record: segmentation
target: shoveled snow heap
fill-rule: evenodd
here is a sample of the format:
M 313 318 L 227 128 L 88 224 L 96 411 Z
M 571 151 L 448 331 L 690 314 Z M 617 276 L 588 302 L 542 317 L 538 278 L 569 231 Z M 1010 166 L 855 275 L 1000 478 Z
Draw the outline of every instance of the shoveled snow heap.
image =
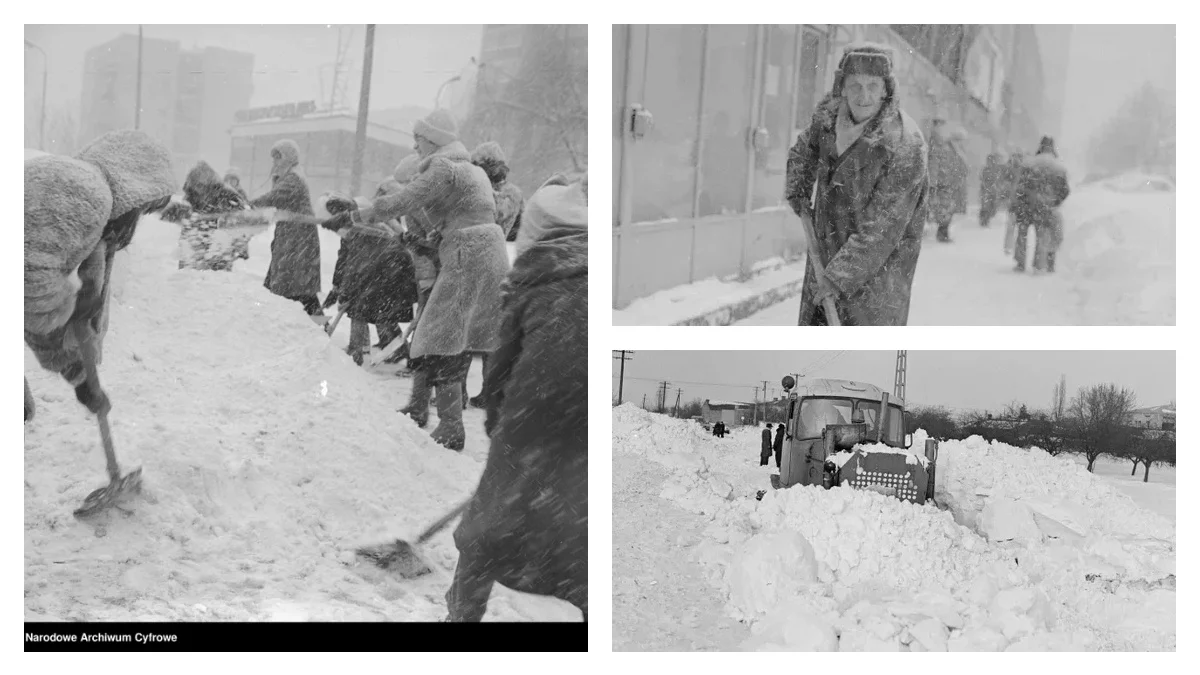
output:
M 626 404 L 613 412 L 614 451 L 641 454 L 676 471 L 660 496 L 712 519 L 697 555 L 713 585 L 727 595 L 730 615 L 753 624 L 754 635 L 746 649 L 873 650 L 1174 649 L 1174 527 L 1158 516 L 1139 509 L 1127 498 L 1067 460 L 974 439 L 942 443 L 938 468 L 939 499 L 968 506 L 961 512 L 916 505 L 867 491 L 805 487 L 770 491 L 759 502 L 753 495 L 766 484 L 765 474 L 737 467 L 754 463 L 757 447 L 748 434 L 741 450 L 720 447 L 693 423 L 665 418 Z M 1037 533 L 1014 526 L 1036 498 L 1039 516 L 1029 516 Z M 923 447 L 924 434 L 918 434 L 913 447 Z M 1016 528 L 1023 536 L 1000 536 Z
M 266 292 L 259 276 L 177 269 L 178 226 L 146 217 L 131 248 L 117 255 L 111 320 L 99 376 L 114 405 L 111 419 L 118 458 L 125 470 L 143 466 L 144 495 L 84 523 L 71 514 L 89 492 L 107 482 L 95 420 L 77 403 L 67 383 L 41 369 L 26 349 L 25 370 L 38 404 L 37 418 L 25 426 L 25 615 L 27 620 L 438 620 L 446 615 L 444 596 L 458 556 L 448 528 L 422 548 L 435 572 L 415 580 L 400 581 L 355 560 L 352 550 L 361 545 L 409 538 L 469 495 L 476 485 L 488 445 L 474 418 L 468 419 L 468 447 L 462 455 L 435 445 L 424 431 L 394 410 L 404 402 L 382 377 L 360 368 L 293 303 Z M 580 612 L 558 601 L 496 589 L 488 620 L 578 620 Z

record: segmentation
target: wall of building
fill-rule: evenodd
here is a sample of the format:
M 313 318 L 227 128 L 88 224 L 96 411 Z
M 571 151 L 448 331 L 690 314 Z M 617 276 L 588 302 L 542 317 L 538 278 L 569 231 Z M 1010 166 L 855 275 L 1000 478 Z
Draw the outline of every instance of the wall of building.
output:
M 231 140 L 229 133 L 236 111 L 250 106 L 254 58 L 251 54 L 215 48 L 184 51 L 173 41 L 144 38 L 140 129 L 165 143 L 172 150 L 175 173 L 180 182 L 201 158 L 221 172 L 229 165 Z M 123 35 L 86 52 L 81 117 L 81 140 L 84 144 L 107 131 L 134 128 L 137 91 L 137 65 L 138 39 L 136 35 Z
M 741 426 L 743 417 L 751 415 L 752 411 L 748 408 L 739 409 L 727 408 L 712 408 L 705 404 L 702 408 L 702 415 L 706 422 L 712 424 L 719 421 L 725 423 L 728 427 Z

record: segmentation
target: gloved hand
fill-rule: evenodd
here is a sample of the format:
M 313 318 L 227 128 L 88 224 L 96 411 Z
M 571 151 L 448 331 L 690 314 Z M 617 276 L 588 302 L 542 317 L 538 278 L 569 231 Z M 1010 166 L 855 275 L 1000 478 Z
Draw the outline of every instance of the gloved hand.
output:
M 321 227 L 336 233 L 340 232 L 349 228 L 355 223 L 354 216 L 358 211 L 347 211 L 334 216 L 322 222 Z
M 332 287 L 322 306 L 323 309 L 328 309 L 339 302 L 339 291 L 337 287 Z
M 94 387 L 90 381 L 86 380 L 76 387 L 75 391 L 77 399 L 80 403 L 87 407 L 89 411 L 95 414 L 108 413 L 111 409 L 111 404 L 105 393 L 99 386 L 98 381 Z
M 813 301 L 815 306 L 820 306 L 826 298 L 836 299 L 839 294 L 838 290 L 824 279 L 821 278 L 817 280 L 817 287 L 815 292 Z

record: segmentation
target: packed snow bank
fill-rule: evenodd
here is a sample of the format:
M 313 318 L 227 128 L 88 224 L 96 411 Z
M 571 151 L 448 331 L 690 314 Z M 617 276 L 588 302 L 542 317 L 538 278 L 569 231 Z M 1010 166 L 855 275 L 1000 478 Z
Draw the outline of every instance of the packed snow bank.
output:
M 767 269 L 756 263 L 753 276 L 745 280 L 730 277 L 725 279 L 712 278 L 660 291 L 634 301 L 626 308 L 613 311 L 613 325 L 672 325 L 754 297 L 780 287 L 802 281 L 805 269 L 805 261 L 800 261 Z M 774 258 L 763 263 L 772 263 L 778 259 Z
M 360 368 L 306 316 L 298 303 L 278 298 L 241 274 L 176 269 L 178 227 L 146 216 L 130 249 L 117 255 L 109 329 L 99 377 L 113 403 L 111 418 L 118 459 L 126 470 L 142 465 L 145 494 L 83 523 L 71 511 L 106 479 L 95 419 L 79 406 L 65 381 L 40 369 L 28 350 L 24 367 L 38 404 L 37 418 L 25 426 L 25 613 L 27 620 L 438 620 L 445 616 L 444 595 L 458 557 L 448 529 L 422 547 L 435 573 L 404 582 L 354 560 L 355 547 L 411 537 L 471 493 L 482 470 L 487 441 L 469 426 L 467 451 L 460 454 L 433 444 L 427 432 L 394 411 L 402 403 L 380 378 Z M 487 619 L 580 619 L 579 611 L 558 601 L 496 590 Z
M 1096 305 L 1090 312 L 1097 319 L 1091 323 L 1112 323 L 1097 316 L 1100 312 L 1128 317 L 1123 323 L 1150 324 L 1175 324 L 1176 250 L 1176 200 L 1174 192 L 1131 192 L 1106 185 L 1085 186 L 1063 204 L 1064 239 L 1058 254 L 1058 272 L 1076 278 L 1076 291 L 1083 306 Z M 1137 183 L 1142 178 L 1129 176 L 1127 182 Z M 1124 183 L 1117 187 L 1128 188 Z
M 1168 522 L 1138 508 L 1101 479 L 1078 473 L 1074 463 L 1037 453 L 1010 454 L 1006 447 L 982 446 L 974 440 L 943 443 L 937 469 L 940 492 L 968 510 L 990 511 L 967 526 L 960 513 L 846 488 L 795 487 L 767 493 L 760 502 L 752 496 L 765 482 L 761 473 L 731 470 L 730 455 L 748 464 L 757 445 L 749 434 L 740 453 L 721 452 L 720 440 L 708 438 L 683 423 L 627 405 L 613 409 L 614 451 L 641 455 L 674 471 L 660 496 L 711 520 L 696 556 L 706 569 L 707 580 L 727 597 L 730 616 L 752 623 L 755 635 L 744 649 L 814 649 L 918 651 L 987 650 L 1174 649 L 1174 531 Z M 1026 508 L 1034 529 L 1025 536 L 992 541 L 978 529 L 980 520 L 1010 523 L 1012 503 Z

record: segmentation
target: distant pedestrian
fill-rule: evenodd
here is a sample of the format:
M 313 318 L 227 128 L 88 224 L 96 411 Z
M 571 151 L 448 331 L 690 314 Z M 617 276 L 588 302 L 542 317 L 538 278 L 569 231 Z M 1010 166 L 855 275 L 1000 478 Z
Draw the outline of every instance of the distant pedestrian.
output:
M 1028 229 L 1032 224 L 1037 238 L 1033 264 L 1035 271 L 1054 272 L 1056 251 L 1062 240 L 1062 222 L 1058 208 L 1070 193 L 1066 170 L 1058 159 L 1053 139 L 1047 135 L 1042 138 L 1036 155 L 1025 162 L 1016 194 L 1015 214 L 1017 233 L 1014 255 L 1016 262 L 1015 271 L 1024 273 L 1026 262 L 1026 244 Z
M 980 210 L 979 215 L 981 227 L 988 227 L 990 222 L 1004 202 L 1008 192 L 1007 178 L 1008 168 L 1002 155 L 998 152 L 994 152 L 988 155 L 985 166 L 980 175 Z
M 933 122 L 929 143 L 930 211 L 937 225 L 937 241 L 944 243 L 951 243 L 949 230 L 954 214 L 965 210 L 965 196 L 967 165 L 964 154 L 957 144 L 957 137 L 946 129 L 946 121 L 937 117 Z
M 769 463 L 773 447 L 772 443 L 771 424 L 767 423 L 762 432 L 762 441 L 760 457 L 760 466 L 767 466 Z
M 778 425 L 773 447 L 774 451 L 776 464 L 777 468 L 781 468 L 781 459 L 786 426 L 782 423 Z

